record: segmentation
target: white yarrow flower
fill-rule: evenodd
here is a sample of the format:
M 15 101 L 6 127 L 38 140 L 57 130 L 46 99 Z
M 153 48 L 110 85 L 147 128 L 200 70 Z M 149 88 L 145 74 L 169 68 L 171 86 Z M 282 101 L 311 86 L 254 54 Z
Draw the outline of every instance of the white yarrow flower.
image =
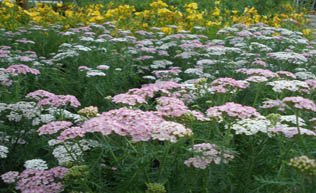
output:
M 45 170 L 48 169 L 48 165 L 47 165 L 46 161 L 45 161 L 41 159 L 31 159 L 33 160 L 29 160 L 24 163 L 24 167 L 27 169 Z
M 267 136 L 271 136 L 271 132 L 270 129 L 272 126 L 271 122 L 263 116 L 259 116 L 261 117 L 243 119 L 239 121 L 238 121 L 234 124 L 231 127 L 232 130 L 235 130 L 236 134 L 240 134 L 251 135 L 257 134 L 259 132 L 265 133 L 269 135 Z M 228 125 L 224 128 L 228 129 Z
M 5 146 L 0 145 L 0 158 L 6 158 L 8 153 L 9 153 L 8 148 Z
M 277 81 L 273 81 L 266 84 L 273 87 L 272 90 L 278 93 L 280 93 L 285 90 L 291 91 L 293 92 L 300 91 L 302 89 L 309 89 L 309 87 L 306 82 L 297 80 L 281 80 Z

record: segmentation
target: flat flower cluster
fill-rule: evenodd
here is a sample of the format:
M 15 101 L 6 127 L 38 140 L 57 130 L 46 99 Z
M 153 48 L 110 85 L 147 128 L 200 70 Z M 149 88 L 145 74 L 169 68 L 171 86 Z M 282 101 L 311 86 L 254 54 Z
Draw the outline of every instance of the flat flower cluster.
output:
M 2 180 L 6 183 L 16 183 L 16 189 L 21 191 L 21 193 L 38 192 L 46 192 L 57 193 L 63 190 L 63 184 L 59 181 L 62 180 L 68 169 L 66 168 L 60 167 L 56 167 L 48 170 L 27 169 L 20 173 L 12 171 L 6 173 L 1 176 Z
M 220 78 L 211 82 L 211 86 L 210 88 L 211 92 L 218 93 L 227 93 L 225 92 L 233 93 L 237 92 L 239 90 L 244 89 L 248 87 L 247 82 L 243 81 L 239 81 L 231 78 Z
M 293 97 L 286 97 L 281 100 L 270 100 L 264 101 L 264 105 L 261 106 L 261 108 L 270 108 L 277 107 L 281 110 L 283 111 L 285 107 L 288 108 L 292 108 L 297 110 L 301 110 L 310 111 L 316 112 L 316 106 L 314 102 L 312 100 L 304 98 L 300 96 L 297 96 Z
M 37 105 L 40 106 L 44 106 L 49 105 L 47 106 L 57 107 L 66 106 L 68 105 L 73 107 L 77 107 L 81 105 L 80 103 L 75 96 L 69 95 L 56 95 L 47 91 L 41 90 L 37 90 L 26 95 L 26 98 L 30 98 L 33 99 L 38 100 Z
M 6 158 L 8 153 L 9 153 L 8 148 L 6 146 L 0 145 L 0 158 Z
M 134 106 L 137 104 L 147 104 L 147 103 L 146 99 L 153 98 L 156 94 L 160 92 L 167 95 L 171 95 L 173 91 L 174 90 L 183 88 L 181 87 L 183 86 L 179 84 L 171 81 L 162 81 L 160 82 L 156 82 L 158 83 L 144 85 L 140 88 L 135 88 L 131 89 L 126 93 L 116 95 L 112 98 L 112 102 L 117 103 L 128 104 L 126 105 Z
M 52 134 L 56 133 L 60 130 L 66 129 L 67 128 L 71 126 L 72 126 L 72 122 L 64 121 L 53 121 L 55 122 L 51 122 L 42 126 L 38 129 L 38 135 Z
M 275 81 L 267 83 L 267 85 L 272 86 L 272 90 L 278 93 L 281 93 L 285 91 L 298 92 L 309 92 L 309 88 L 310 89 L 307 83 L 303 81 L 295 80 L 277 80 L 279 81 Z
M 218 165 L 218 164 L 223 163 L 227 163 L 233 159 L 234 159 L 234 157 L 230 151 L 226 150 L 220 150 L 217 145 L 208 143 L 203 143 L 201 144 L 194 144 L 193 149 L 189 149 L 192 151 L 196 154 L 198 154 L 195 156 L 190 158 L 184 162 L 185 165 L 189 167 L 193 166 L 193 167 L 201 169 L 206 169 L 209 164 L 214 163 Z
M 48 169 L 48 167 L 46 161 L 45 161 L 41 159 L 31 159 L 33 160 L 28 160 L 24 163 L 24 167 L 29 170 L 44 170 Z
M 263 116 L 258 116 L 258 117 L 242 119 L 243 120 L 239 120 L 230 127 L 230 129 L 234 130 L 236 134 L 254 135 L 258 133 L 259 132 L 261 132 L 271 136 L 271 128 L 273 127 L 270 121 Z M 228 125 L 224 128 L 228 129 Z
M 36 69 L 31 68 L 23 64 L 16 64 L 18 65 L 12 65 L 7 68 L 8 69 L 3 70 L 8 73 L 17 74 L 26 74 L 28 73 L 36 75 L 40 74 L 40 71 Z
M 256 117 L 260 116 L 260 113 L 253 107 L 248 106 L 244 106 L 240 104 L 238 104 L 231 102 L 227 102 L 226 104 L 219 106 L 210 107 L 207 111 L 207 116 L 213 119 L 216 119 L 223 120 L 225 116 L 234 118 L 239 119 L 243 119 L 252 117 Z
M 297 157 L 290 159 L 288 165 L 298 170 L 303 173 L 313 176 L 315 176 L 316 174 L 316 160 L 314 159 L 312 159 L 304 155 L 304 156 Z
M 178 123 L 166 121 L 156 112 L 146 112 L 139 110 L 133 110 L 125 108 L 122 108 L 102 113 L 100 116 L 91 119 L 85 122 L 79 127 L 72 127 L 64 130 L 61 134 L 58 139 L 63 140 L 72 139 L 79 136 L 82 137 L 87 133 L 100 133 L 105 136 L 109 135 L 113 132 L 121 136 L 128 136 L 132 137 L 132 140 L 136 142 L 139 141 L 147 141 L 151 139 L 157 139 L 163 141 L 167 141 L 176 142 L 180 137 L 189 136 L 193 134 L 191 130 Z

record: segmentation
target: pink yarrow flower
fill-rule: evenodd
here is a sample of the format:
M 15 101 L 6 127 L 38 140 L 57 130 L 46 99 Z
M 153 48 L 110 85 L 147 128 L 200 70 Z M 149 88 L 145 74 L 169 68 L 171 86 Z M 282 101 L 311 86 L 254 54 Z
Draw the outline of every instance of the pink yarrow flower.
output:
M 190 111 L 181 100 L 174 97 L 161 97 L 157 99 L 158 104 L 156 107 L 159 113 L 161 113 L 162 116 L 169 117 L 180 117 L 185 114 L 190 112 Z
M 277 107 L 279 111 L 284 111 L 286 106 L 282 101 L 283 100 L 266 100 L 268 101 L 264 101 L 262 106 L 259 107 L 263 109 L 273 108 Z
M 281 78 L 283 76 L 288 77 L 294 79 L 296 79 L 296 75 L 290 72 L 286 71 L 278 71 L 277 73 Z
M 47 98 L 41 99 L 43 100 L 38 101 L 37 105 L 40 106 L 49 105 L 54 107 L 58 107 L 65 106 L 69 105 L 73 107 L 79 107 L 81 105 L 80 103 L 75 96 L 69 95 L 55 95 L 55 96 Z
M 73 125 L 72 124 L 72 123 L 68 121 L 53 121 L 55 122 L 51 122 L 40 127 L 37 131 L 39 135 L 45 135 L 49 134 L 48 135 L 57 133 L 59 130 L 63 130 Z
M 307 80 L 305 81 L 310 88 L 311 89 L 316 90 L 316 80 Z
M 235 92 L 239 89 L 243 89 L 248 87 L 248 83 L 244 81 L 240 81 L 230 78 L 219 78 L 215 80 L 211 83 L 211 85 L 210 90 L 214 92 L 224 93 L 229 92 Z
M 316 133 L 313 131 L 303 128 L 299 128 L 299 132 L 297 128 L 298 127 L 277 127 L 279 128 L 274 128 L 269 130 L 275 133 L 283 133 L 285 137 L 290 138 L 294 137 L 295 135 L 299 135 L 299 134 L 301 135 L 316 136 Z
M 190 158 L 184 162 L 185 165 L 189 167 L 193 166 L 193 167 L 201 169 L 206 169 L 208 165 L 209 165 L 213 162 L 218 165 L 222 162 L 226 164 L 227 163 L 233 159 L 234 159 L 234 157 L 230 151 L 226 150 L 221 150 L 216 146 L 218 145 L 207 143 L 204 143 L 200 144 L 194 144 L 193 149 L 189 149 L 192 151 L 198 154 L 200 154 Z
M 256 117 L 260 116 L 260 114 L 255 108 L 248 106 L 244 106 L 240 104 L 238 104 L 231 102 L 229 102 L 225 104 L 224 105 L 212 107 L 207 110 L 207 116 L 211 118 L 217 118 L 221 120 L 223 119 L 223 113 L 227 116 L 235 118 L 243 119 L 251 117 Z
M 267 78 L 272 78 L 279 77 L 278 74 L 275 73 L 269 70 L 261 69 L 254 69 L 240 68 L 242 69 L 238 69 L 236 72 L 242 73 L 248 75 L 252 75 L 252 76 L 256 75 L 259 76 L 263 76 Z
M 138 104 L 147 104 L 147 102 L 142 96 L 126 94 L 117 94 L 119 95 L 115 95 L 112 99 L 112 102 L 117 103 L 128 104 L 126 105 L 134 106 Z
M 43 98 L 52 97 L 56 95 L 54 94 L 44 90 L 37 90 L 35 91 L 30 93 L 26 95 L 26 98 L 31 98 L 37 100 L 39 100 Z
M 310 122 L 314 123 L 314 127 L 313 127 L 315 130 L 316 132 L 316 118 L 313 118 L 309 120 Z
M 16 189 L 21 191 L 21 193 L 28 193 L 32 192 L 37 193 L 44 192 L 55 193 L 62 192 L 63 190 L 63 185 L 60 180 L 62 180 L 68 170 L 67 168 L 61 167 L 56 167 L 49 170 L 25 170 L 19 175 L 18 180 L 16 185 Z
M 32 98 L 39 101 L 38 102 L 37 105 L 40 106 L 49 105 L 55 107 L 65 106 L 69 105 L 73 107 L 77 107 L 81 105 L 80 103 L 75 96 L 69 95 L 56 95 L 47 91 L 43 90 L 37 90 L 26 95 L 26 98 Z
M 40 71 L 36 69 L 31 68 L 23 64 L 19 64 L 17 65 L 13 65 L 9 66 L 6 70 L 5 68 L 5 72 L 9 73 L 18 74 L 25 74 L 30 73 L 36 75 L 40 74 Z
M 66 129 L 61 132 L 60 136 L 57 137 L 57 140 L 64 141 L 64 140 L 73 139 L 77 137 L 82 137 L 80 138 L 84 137 L 85 133 L 85 130 L 80 127 L 71 127 Z
M 1 177 L 4 182 L 8 184 L 15 183 L 18 178 L 19 174 L 19 172 L 13 171 L 9 171 L 9 172 L 2 174 Z
M 297 97 L 286 97 L 281 101 L 288 106 L 292 107 L 296 109 L 311 111 L 316 112 L 316 106 L 314 102 L 312 100 L 304 98 L 300 96 L 295 96 Z
M 121 136 L 128 136 L 132 137 L 132 141 L 138 142 L 139 141 L 147 141 L 151 139 L 166 140 L 171 140 L 171 142 L 175 142 L 177 138 L 185 135 L 192 136 L 192 131 L 183 127 L 179 125 L 176 127 L 170 127 L 171 122 L 169 125 L 157 112 L 148 111 L 134 110 L 125 108 L 121 108 L 102 113 L 99 117 L 92 118 L 84 123 L 81 127 L 85 133 L 100 133 L 103 135 L 109 135 L 113 132 Z M 164 133 L 169 136 L 161 136 L 157 137 L 159 132 L 160 134 Z

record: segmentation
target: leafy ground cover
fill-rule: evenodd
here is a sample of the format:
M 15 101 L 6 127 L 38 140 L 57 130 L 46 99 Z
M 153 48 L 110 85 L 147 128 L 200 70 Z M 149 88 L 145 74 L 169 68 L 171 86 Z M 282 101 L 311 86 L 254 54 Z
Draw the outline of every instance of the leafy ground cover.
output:
M 186 30 L 176 25 L 163 26 L 163 21 L 156 27 L 126 29 L 122 23 L 112 21 L 77 23 L 75 27 L 66 27 L 60 24 L 27 22 L 23 25 L 17 21 L 14 30 L 9 27 L 0 29 L 0 132 L 0 158 L 1 192 L 39 193 L 43 192 L 102 193 L 106 192 L 155 193 L 249 192 L 312 193 L 315 187 L 316 163 L 315 159 L 316 115 L 316 42 L 306 39 L 301 32 L 275 26 L 271 23 L 248 22 L 221 26 L 211 37 L 208 27 L 194 23 Z M 2 10 L 20 9 L 6 2 Z M 197 12 L 194 3 L 183 7 Z M 155 1 L 151 7 L 162 6 L 163 1 Z M 171 28 L 167 32 L 164 27 Z M 2 20 L 2 25 L 8 20 Z

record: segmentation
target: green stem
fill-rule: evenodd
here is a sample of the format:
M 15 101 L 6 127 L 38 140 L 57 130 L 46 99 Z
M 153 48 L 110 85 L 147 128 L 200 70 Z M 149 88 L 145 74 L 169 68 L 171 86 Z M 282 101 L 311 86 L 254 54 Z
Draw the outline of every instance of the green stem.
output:
M 256 92 L 254 102 L 252 106 L 256 106 L 254 105 L 258 102 L 257 101 L 259 94 L 259 90 L 257 86 L 256 88 Z
M 231 145 L 230 144 L 231 138 L 231 125 L 232 124 L 228 123 L 228 128 L 226 132 L 225 133 L 224 141 L 227 146 Z
M 203 188 L 205 192 L 205 193 L 209 193 L 208 184 L 208 171 L 210 170 L 206 169 L 204 172 L 203 183 Z
M 112 149 L 113 148 L 110 148 L 110 152 L 114 160 L 118 167 L 119 166 L 121 165 L 118 160 L 118 159 L 114 153 Z M 102 137 L 103 141 L 109 145 L 110 145 L 109 138 L 110 137 L 102 135 Z
M 253 143 L 253 139 L 250 135 L 250 164 L 248 170 L 248 182 L 251 182 L 251 175 L 254 165 L 255 159 L 254 152 Z
M 142 163 L 142 166 L 141 166 L 145 177 L 147 182 L 150 182 L 149 177 L 147 173 L 147 171 L 145 167 L 144 168 L 144 163 Z M 146 150 L 145 143 L 142 143 L 143 150 L 142 153 L 142 155 L 143 153 L 142 158 L 144 158 L 147 151 Z M 136 149 L 135 151 L 137 152 Z
M 125 136 L 124 138 L 129 146 L 133 149 L 135 153 L 138 153 L 137 149 L 135 148 L 133 144 L 131 144 L 131 143 Z
M 164 169 L 167 156 L 170 149 L 170 144 L 168 144 L 168 146 L 165 151 L 163 157 L 162 161 L 161 162 L 158 174 L 158 180 L 160 180 L 161 174 Z
M 72 153 L 67 147 L 64 141 L 63 144 L 63 145 L 67 152 L 73 160 L 75 162 L 77 162 L 77 158 L 76 160 Z

